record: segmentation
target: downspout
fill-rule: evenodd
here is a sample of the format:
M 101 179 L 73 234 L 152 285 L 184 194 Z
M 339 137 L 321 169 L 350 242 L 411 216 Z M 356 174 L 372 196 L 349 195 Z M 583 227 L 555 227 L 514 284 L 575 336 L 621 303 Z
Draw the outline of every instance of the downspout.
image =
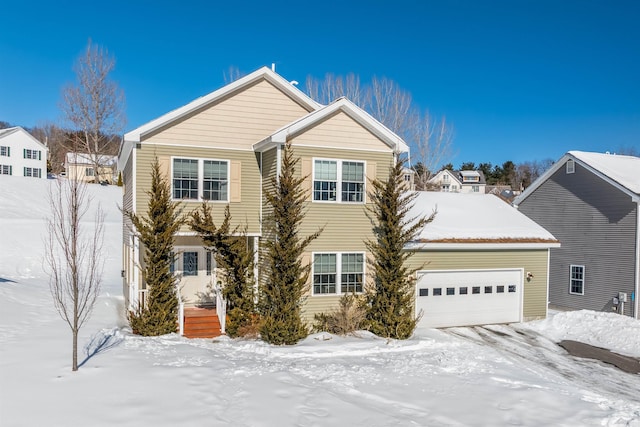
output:
M 283 145 L 279 144 L 277 145 L 276 162 L 277 162 L 276 167 L 276 182 L 278 186 L 280 183 L 281 165 L 282 161 L 281 156 L 282 150 L 282 146 Z

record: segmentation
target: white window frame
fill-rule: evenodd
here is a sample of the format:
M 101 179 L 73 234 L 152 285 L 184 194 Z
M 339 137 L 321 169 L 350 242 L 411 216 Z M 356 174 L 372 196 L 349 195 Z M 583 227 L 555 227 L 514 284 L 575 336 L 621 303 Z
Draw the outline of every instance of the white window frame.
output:
M 26 159 L 39 160 L 41 159 L 40 150 L 24 149 L 24 158 Z
M 24 168 L 23 172 L 25 177 L 28 177 L 41 178 L 41 169 L 39 168 L 25 167 Z
M 200 158 L 181 156 L 172 156 L 171 159 L 170 175 L 171 191 L 171 197 L 173 201 L 194 202 L 200 202 L 205 201 L 215 203 L 229 203 L 231 191 L 231 161 L 228 159 L 206 158 Z M 174 198 L 174 159 L 189 160 L 193 160 L 197 161 L 197 180 L 198 186 L 196 199 L 190 198 Z M 226 199 L 222 200 L 218 200 L 204 199 L 203 195 L 204 193 L 204 161 L 209 161 L 222 162 L 226 163 L 226 186 L 227 184 L 226 193 Z
M 311 290 L 312 296 L 316 296 L 320 297 L 325 296 L 338 296 L 346 294 L 342 292 L 342 259 L 343 255 L 362 255 L 363 260 L 362 265 L 362 292 L 354 292 L 357 294 L 364 294 L 366 283 L 366 267 L 367 261 L 366 256 L 366 252 L 360 251 L 348 251 L 340 252 L 320 251 L 318 252 L 313 252 L 311 256 L 312 268 L 311 275 Z M 336 268 L 335 273 L 336 277 L 336 281 L 335 285 L 336 289 L 336 293 L 316 293 L 314 288 L 315 266 L 315 255 L 336 255 Z
M 571 174 L 575 173 L 575 161 L 571 159 L 569 159 L 566 164 L 566 174 Z
M 95 171 L 93 167 L 85 167 L 85 176 L 90 177 L 95 177 Z
M 586 270 L 584 265 L 571 264 L 569 271 L 569 294 L 576 295 L 584 295 L 585 285 L 585 278 Z M 581 272 L 582 276 L 581 278 L 575 278 L 573 274 L 574 267 L 577 268 L 581 268 Z M 573 292 L 573 285 L 574 281 L 580 282 L 581 292 Z
M 0 156 L 6 157 L 10 157 L 10 146 L 0 146 Z
M 12 175 L 12 165 L 0 165 L 0 175 Z
M 333 203 L 356 204 L 366 204 L 367 188 L 367 178 L 366 174 L 367 168 L 367 163 L 363 160 L 347 159 L 325 158 L 312 158 L 312 191 L 311 198 L 314 203 Z M 320 180 L 315 180 L 316 172 L 316 161 L 336 162 L 336 200 L 315 200 L 315 182 Z M 362 201 L 350 201 L 342 199 L 343 167 L 343 163 L 361 163 L 363 166 L 363 179 L 362 183 L 363 187 L 362 192 Z
M 480 186 L 478 185 L 472 185 L 472 192 L 477 193 L 479 193 L 480 189 Z

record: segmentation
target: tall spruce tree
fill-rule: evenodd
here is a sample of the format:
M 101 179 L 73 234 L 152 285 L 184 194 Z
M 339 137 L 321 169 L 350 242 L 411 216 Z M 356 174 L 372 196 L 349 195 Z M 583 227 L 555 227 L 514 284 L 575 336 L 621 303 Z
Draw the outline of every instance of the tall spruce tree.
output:
M 408 268 L 405 261 L 413 254 L 402 249 L 413 238 L 420 229 L 435 218 L 435 212 L 428 218 L 407 218 L 408 213 L 418 193 L 407 192 L 404 182 L 403 160 L 398 160 L 390 169 L 387 181 L 374 180 L 371 184 L 373 188 L 369 195 L 372 206 L 368 208 L 368 214 L 373 226 L 374 239 L 364 242 L 371 253 L 370 265 L 374 283 L 367 289 L 365 298 L 366 320 L 369 330 L 379 336 L 397 339 L 407 339 L 412 335 L 418 320 L 414 315 L 414 305 L 415 293 L 414 282 L 410 276 L 415 271 Z
M 229 206 L 226 206 L 222 224 L 218 228 L 214 222 L 211 206 L 204 201 L 201 208 L 190 215 L 189 224 L 192 230 L 199 234 L 207 248 L 214 253 L 218 265 L 223 271 L 223 295 L 227 303 L 227 312 L 226 333 L 232 337 L 241 336 L 255 321 L 256 314 L 253 267 L 253 251 L 248 247 L 246 239 L 246 229 L 242 230 L 238 227 L 231 231 L 230 226 L 231 217 Z
M 177 280 L 170 270 L 173 254 L 174 236 L 184 222 L 178 203 L 171 201 L 171 192 L 170 185 L 161 174 L 157 157 L 152 165 L 151 179 L 151 190 L 147 192 L 149 197 L 148 208 L 146 215 L 140 216 L 132 212 L 125 212 L 132 222 L 139 235 L 140 242 L 144 245 L 144 268 L 141 273 L 148 289 L 148 296 L 146 304 L 140 304 L 136 310 L 130 312 L 128 317 L 134 333 L 146 336 L 156 336 L 176 332 L 178 323 L 178 298 Z
M 260 329 L 261 338 L 267 342 L 279 345 L 291 345 L 306 337 L 309 332 L 307 325 L 301 320 L 301 309 L 308 287 L 309 265 L 303 265 L 301 257 L 306 247 L 321 234 L 322 229 L 304 238 L 299 237 L 299 229 L 304 216 L 304 201 L 308 196 L 301 186 L 305 177 L 296 178 L 295 168 L 300 159 L 294 157 L 291 145 L 287 142 L 282 153 L 281 171 L 278 179 L 272 178 L 273 191 L 266 191 L 265 197 L 273 212 L 267 217 L 265 225 L 268 237 L 264 243 L 263 259 L 267 278 L 260 284 L 259 307 L 262 322 Z

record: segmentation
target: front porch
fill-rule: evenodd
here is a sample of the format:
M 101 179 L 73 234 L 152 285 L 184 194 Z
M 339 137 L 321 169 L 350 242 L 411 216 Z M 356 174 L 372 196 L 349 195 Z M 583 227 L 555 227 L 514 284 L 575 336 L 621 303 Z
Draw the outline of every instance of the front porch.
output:
M 188 338 L 213 338 L 224 334 L 218 313 L 215 307 L 186 307 L 183 309 L 182 320 L 182 329 L 181 334 Z

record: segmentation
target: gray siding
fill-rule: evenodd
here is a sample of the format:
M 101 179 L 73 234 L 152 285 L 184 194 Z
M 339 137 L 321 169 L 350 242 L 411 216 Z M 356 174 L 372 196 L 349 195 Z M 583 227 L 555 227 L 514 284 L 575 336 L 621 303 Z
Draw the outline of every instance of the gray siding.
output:
M 562 248 L 551 249 L 550 282 L 549 296 L 551 304 L 564 308 L 612 311 L 612 299 L 620 292 L 628 292 L 629 301 L 625 306 L 625 314 L 632 315 L 631 294 L 634 290 L 635 272 L 635 257 L 636 228 L 638 211 L 637 204 L 632 202 L 630 197 L 576 163 L 574 174 L 567 174 L 563 166 L 519 205 L 519 210 L 531 218 L 550 232 L 561 242 Z M 569 294 L 570 268 L 571 264 L 585 266 L 584 296 Z

